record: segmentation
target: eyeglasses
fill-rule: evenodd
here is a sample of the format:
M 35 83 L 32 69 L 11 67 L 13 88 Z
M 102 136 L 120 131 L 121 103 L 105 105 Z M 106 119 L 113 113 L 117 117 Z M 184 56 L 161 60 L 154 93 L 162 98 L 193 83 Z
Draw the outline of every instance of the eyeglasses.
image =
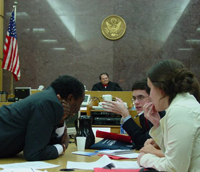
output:
M 148 96 L 139 95 L 135 97 L 134 95 L 132 98 L 133 101 L 139 100 L 137 101 L 141 101 L 145 98 L 150 97 Z

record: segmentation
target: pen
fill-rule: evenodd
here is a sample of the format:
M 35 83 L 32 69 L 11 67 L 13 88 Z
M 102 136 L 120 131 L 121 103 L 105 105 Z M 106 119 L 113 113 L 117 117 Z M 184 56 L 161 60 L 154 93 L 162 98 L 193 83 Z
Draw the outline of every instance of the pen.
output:
M 74 169 L 60 169 L 60 171 L 74 171 Z

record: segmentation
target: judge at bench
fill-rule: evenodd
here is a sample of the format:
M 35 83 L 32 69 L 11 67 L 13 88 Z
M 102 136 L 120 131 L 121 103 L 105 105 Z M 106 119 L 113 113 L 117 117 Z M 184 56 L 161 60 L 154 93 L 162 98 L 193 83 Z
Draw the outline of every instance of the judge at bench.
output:
M 109 81 L 109 75 L 106 73 L 102 73 L 102 75 L 101 73 L 99 77 L 100 81 L 100 82 L 93 85 L 92 90 L 93 91 L 122 91 L 121 87 L 117 84 L 117 83 Z
M 84 99 L 85 92 L 84 91 L 84 87 L 82 83 L 76 79 L 70 76 L 64 75 L 55 80 L 48 88 L 43 91 L 34 94 L 26 98 L 12 104 L 8 106 L 2 106 L 0 109 L 0 158 L 10 157 L 15 155 L 23 151 L 25 159 L 31 161 L 54 159 L 63 154 L 69 143 L 69 139 L 67 134 L 67 130 L 64 124 L 65 119 L 71 117 L 75 113 L 79 111 L 81 104 Z

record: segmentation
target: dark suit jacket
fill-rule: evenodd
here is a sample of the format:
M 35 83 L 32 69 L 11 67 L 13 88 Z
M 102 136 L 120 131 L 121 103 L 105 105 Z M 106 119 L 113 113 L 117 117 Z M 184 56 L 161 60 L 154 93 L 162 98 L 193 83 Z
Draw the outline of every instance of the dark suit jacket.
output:
M 105 88 L 101 82 L 94 84 L 92 88 L 92 91 L 122 91 L 121 87 L 116 83 L 112 82 L 109 81 L 108 86 Z
M 135 143 L 136 147 L 136 149 L 139 149 L 143 147 L 146 140 L 152 137 L 149 135 L 149 131 L 153 125 L 152 124 L 151 122 L 147 120 L 144 116 L 144 114 L 141 114 L 139 117 L 141 127 L 137 125 L 133 119 L 131 118 L 126 121 L 122 126 L 127 133 L 131 138 L 134 143 Z M 165 114 L 164 110 L 163 112 L 159 112 L 161 119 Z
M 59 156 L 57 150 L 53 144 L 61 142 L 56 136 L 55 130 L 59 124 L 61 119 L 63 115 L 63 108 L 56 95 L 52 87 L 49 88 L 41 92 L 32 95 L 24 99 L 14 103 L 8 106 L 2 106 L 0 109 L 0 158 L 12 156 L 19 153 L 19 152 L 24 151 L 24 155 L 27 160 L 44 160 L 57 158 Z

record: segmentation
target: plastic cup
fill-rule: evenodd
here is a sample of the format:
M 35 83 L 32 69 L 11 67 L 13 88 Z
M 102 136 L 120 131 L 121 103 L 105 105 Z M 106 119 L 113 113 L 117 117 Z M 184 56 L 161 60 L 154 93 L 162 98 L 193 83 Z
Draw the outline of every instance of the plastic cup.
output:
M 77 145 L 77 150 L 80 151 L 84 151 L 85 149 L 86 137 L 76 137 Z

